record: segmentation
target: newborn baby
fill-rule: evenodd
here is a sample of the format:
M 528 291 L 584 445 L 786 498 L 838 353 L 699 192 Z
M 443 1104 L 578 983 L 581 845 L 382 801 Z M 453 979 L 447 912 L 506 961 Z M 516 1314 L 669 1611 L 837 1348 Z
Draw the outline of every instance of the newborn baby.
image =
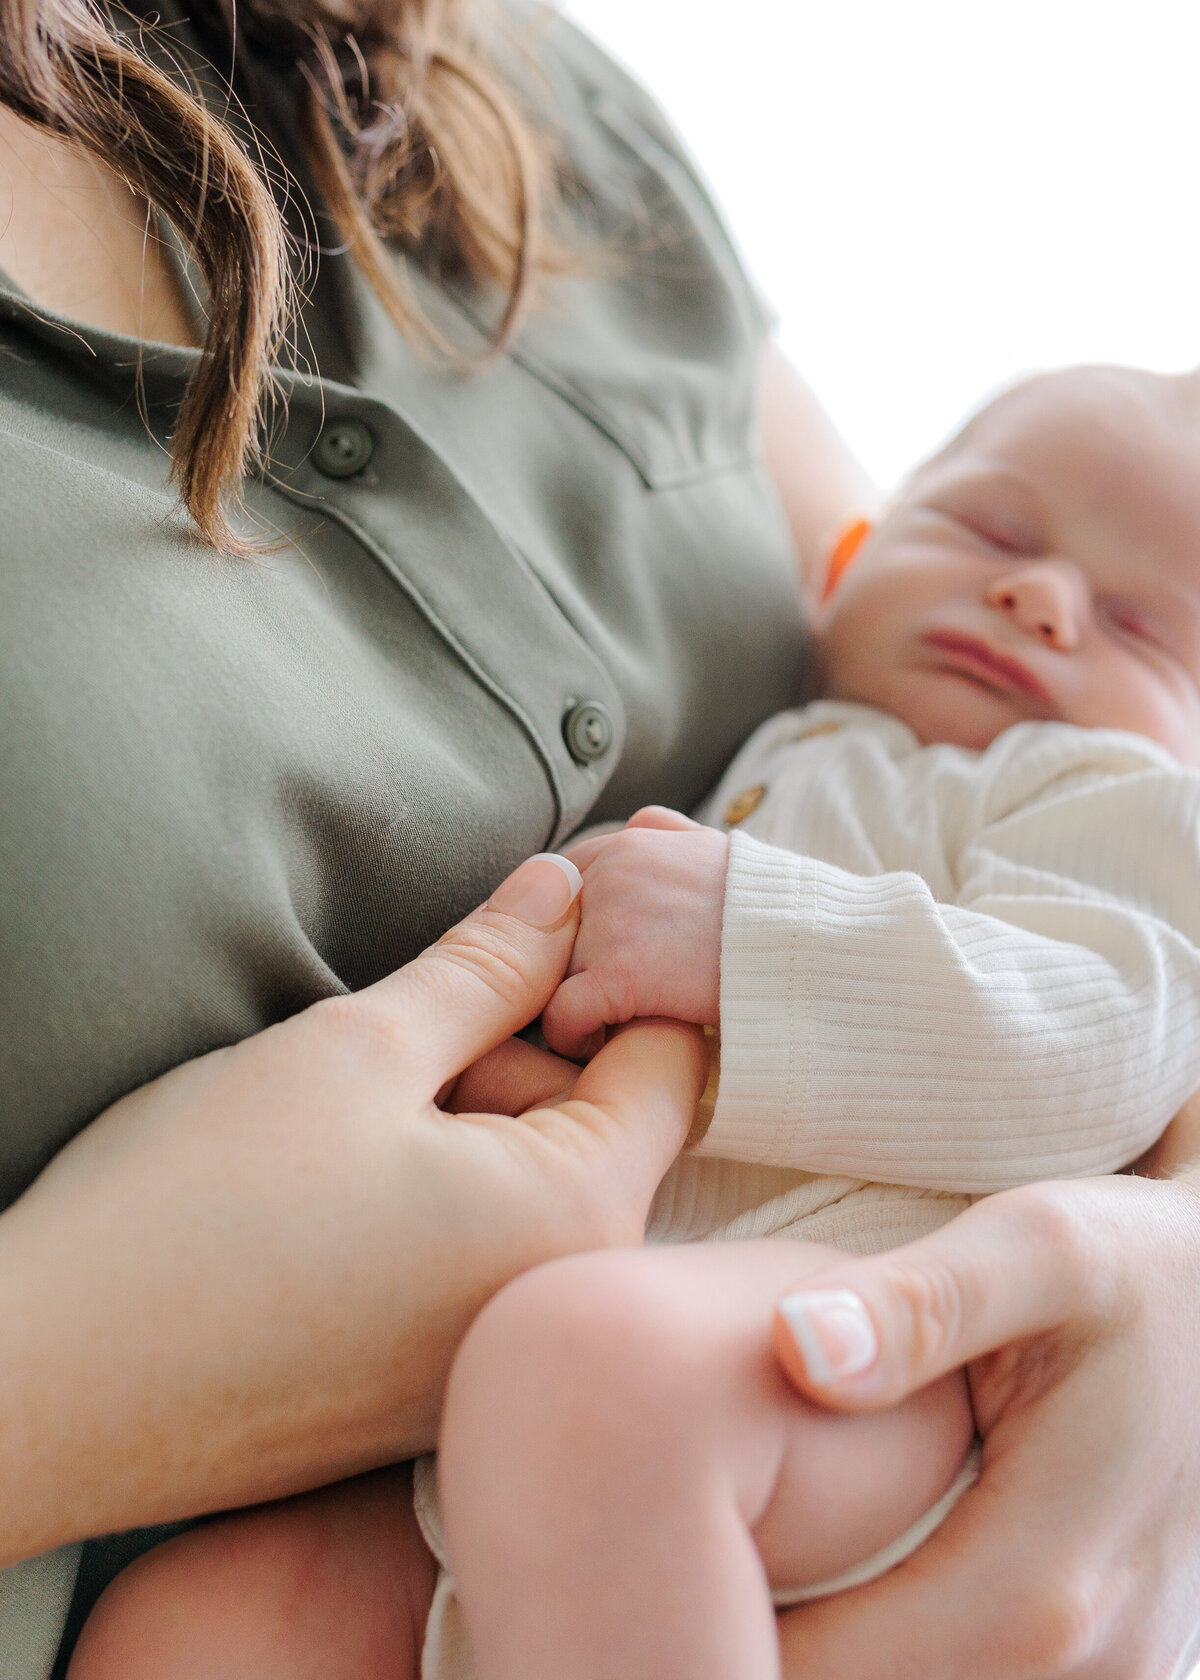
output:
M 770 1608 L 850 1587 L 892 1566 L 932 1533 L 974 1474 L 965 1379 L 926 1392 L 919 1407 L 868 1418 L 827 1417 L 740 1368 L 723 1301 L 739 1277 L 779 1264 L 781 1290 L 813 1267 L 813 1242 L 869 1253 L 915 1237 L 961 1210 L 967 1196 L 1041 1178 L 1115 1171 L 1145 1151 L 1200 1080 L 1200 775 L 1200 686 L 1200 380 L 1085 368 L 1034 379 L 993 401 L 905 485 L 831 585 L 817 616 L 826 699 L 768 721 L 738 755 L 697 822 L 647 810 L 622 832 L 586 840 L 569 854 L 584 872 L 582 921 L 570 972 L 542 1018 L 547 1041 L 566 1055 L 586 1054 L 609 1024 L 659 1014 L 721 1028 L 721 1071 L 712 1122 L 662 1186 L 648 1235 L 663 1242 L 725 1238 L 721 1250 L 644 1252 L 605 1272 L 563 1262 L 577 1301 L 519 1280 L 468 1336 L 452 1386 L 441 1458 L 449 1553 L 483 1680 L 684 1680 L 779 1673 Z M 831 1302 L 822 1333 L 840 1338 L 841 1370 L 871 1359 L 869 1329 Z M 815 1326 L 796 1326 L 814 1371 L 827 1351 Z M 728 1242 L 784 1235 L 806 1245 L 779 1262 L 779 1244 Z
M 739 754 L 697 821 L 654 809 L 571 853 L 584 875 L 582 921 L 570 971 L 542 1021 L 552 1047 L 581 1057 L 609 1027 L 637 1016 L 667 1015 L 721 1030 L 720 1085 L 656 1200 L 647 1249 L 559 1261 L 504 1289 L 467 1335 L 451 1380 L 441 1444 L 442 1526 L 431 1459 L 417 1466 L 415 1511 L 440 1570 L 423 1653 L 388 1645 L 385 1606 L 430 1579 L 401 1522 L 370 1527 L 327 1499 L 324 1557 L 342 1553 L 373 1626 L 373 1667 L 333 1666 L 345 1680 L 420 1674 L 434 1680 L 765 1680 L 780 1673 L 774 1609 L 852 1587 L 895 1565 L 931 1536 L 976 1474 L 966 1377 L 956 1373 L 889 1412 L 835 1417 L 798 1400 L 773 1362 L 761 1307 L 841 1249 L 877 1251 L 931 1230 L 980 1194 L 1038 1178 L 1112 1171 L 1140 1156 L 1200 1082 L 1200 766 L 1200 383 L 1116 369 L 1082 369 L 1035 379 L 995 400 L 905 486 L 846 566 L 847 541 L 817 616 L 826 698 L 766 722 Z M 213 1531 L 201 1530 L 150 1555 L 93 1619 L 69 1680 L 126 1679 L 149 1626 L 169 1618 Z M 248 1583 L 306 1568 L 279 1508 L 221 1523 L 212 1545 L 236 1543 Z M 812 1367 L 871 1362 L 870 1327 L 832 1298 L 820 1323 L 795 1323 Z M 275 1680 L 311 1672 L 276 1645 Z M 252 1594 L 222 1611 L 254 1623 Z M 347 1649 L 345 1632 L 331 1626 L 326 1653 Z

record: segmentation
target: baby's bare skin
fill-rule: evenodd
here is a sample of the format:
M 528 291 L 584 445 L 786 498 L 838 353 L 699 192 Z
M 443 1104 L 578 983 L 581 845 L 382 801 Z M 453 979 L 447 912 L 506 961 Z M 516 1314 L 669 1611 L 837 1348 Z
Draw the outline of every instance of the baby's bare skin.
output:
M 399 1680 L 419 1672 L 419 1655 L 437 1568 L 415 1522 L 408 1466 L 372 1474 L 190 1531 L 145 1554 L 114 1580 L 86 1624 L 68 1670 L 72 1680 L 279 1680 Z

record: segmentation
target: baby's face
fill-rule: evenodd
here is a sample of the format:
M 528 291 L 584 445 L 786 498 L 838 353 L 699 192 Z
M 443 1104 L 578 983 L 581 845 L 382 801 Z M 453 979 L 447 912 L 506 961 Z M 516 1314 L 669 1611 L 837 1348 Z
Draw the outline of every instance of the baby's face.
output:
M 976 416 L 941 454 L 916 472 L 861 549 L 826 607 L 821 627 L 829 694 L 870 703 L 901 717 L 924 742 L 949 742 L 980 750 L 1018 720 L 1047 719 L 1130 730 L 1160 742 L 1185 764 L 1200 765 L 1200 380 L 1090 367 L 1041 377 L 1008 392 Z

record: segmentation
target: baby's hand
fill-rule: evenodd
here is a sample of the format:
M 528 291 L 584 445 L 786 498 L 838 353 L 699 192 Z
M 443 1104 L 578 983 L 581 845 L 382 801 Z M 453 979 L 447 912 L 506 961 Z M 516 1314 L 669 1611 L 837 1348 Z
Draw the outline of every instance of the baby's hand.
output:
M 583 872 L 582 917 L 568 975 L 543 1012 L 542 1029 L 550 1048 L 566 1056 L 584 1055 L 598 1029 L 638 1017 L 664 1016 L 702 1025 L 718 1023 L 721 927 L 728 848 L 727 836 L 673 812 L 653 807 L 637 812 L 623 831 L 584 842 L 568 854 Z

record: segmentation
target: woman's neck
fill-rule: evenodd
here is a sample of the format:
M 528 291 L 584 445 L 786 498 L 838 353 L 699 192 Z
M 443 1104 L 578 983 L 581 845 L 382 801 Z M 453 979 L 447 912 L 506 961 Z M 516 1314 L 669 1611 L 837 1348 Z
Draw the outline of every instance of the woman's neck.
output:
M 195 344 L 198 340 L 184 304 L 179 281 L 157 238 L 148 205 L 119 177 L 76 147 L 30 126 L 0 106 L 0 266 L 35 303 L 86 324 L 164 343 Z

